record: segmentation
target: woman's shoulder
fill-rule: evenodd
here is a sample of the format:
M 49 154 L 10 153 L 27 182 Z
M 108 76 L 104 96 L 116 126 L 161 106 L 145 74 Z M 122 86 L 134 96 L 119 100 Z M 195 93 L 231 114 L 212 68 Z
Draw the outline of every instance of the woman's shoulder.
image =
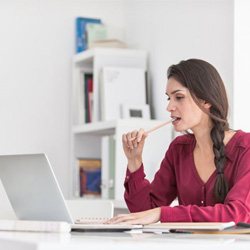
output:
M 250 147 L 250 133 L 242 131 L 243 130 L 236 130 L 235 133 L 226 145 L 226 149 L 227 157 L 231 159 L 232 160 L 237 157 L 241 154 L 247 151 L 249 151 Z
M 184 135 L 180 135 L 175 138 L 172 142 L 171 145 L 187 145 L 192 144 L 195 140 L 194 135 L 192 134 L 182 134 Z
M 236 137 L 231 139 L 235 141 L 235 145 L 245 148 L 250 148 L 250 133 L 248 132 L 246 132 L 242 130 L 237 130 L 234 136 L 234 137 Z

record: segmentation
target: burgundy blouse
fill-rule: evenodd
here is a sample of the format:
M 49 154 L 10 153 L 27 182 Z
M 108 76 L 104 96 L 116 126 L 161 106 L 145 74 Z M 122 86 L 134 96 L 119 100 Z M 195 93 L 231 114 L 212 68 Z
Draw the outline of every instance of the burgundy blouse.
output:
M 142 211 L 156 207 L 161 207 L 161 222 L 226 222 L 231 221 L 240 222 L 250 222 L 250 134 L 239 130 L 234 135 L 225 147 L 227 159 L 224 171 L 225 176 L 229 184 L 229 191 L 223 204 L 215 202 L 213 191 L 216 175 L 216 171 L 212 174 L 206 183 L 203 182 L 198 173 L 194 163 L 193 152 L 196 141 L 194 135 L 183 135 L 176 138 L 170 145 L 161 164 L 160 168 L 156 174 L 151 184 L 145 177 L 143 165 L 136 171 L 132 173 L 127 170 L 124 186 L 125 186 L 125 200 L 130 211 L 133 212 Z M 177 196 L 180 205 L 173 207 L 169 206 Z

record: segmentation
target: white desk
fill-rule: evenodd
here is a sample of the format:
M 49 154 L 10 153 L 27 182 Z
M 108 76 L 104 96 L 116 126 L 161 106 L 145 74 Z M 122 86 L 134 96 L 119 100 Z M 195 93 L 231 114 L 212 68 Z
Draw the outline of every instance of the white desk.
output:
M 33 233 L 11 232 L 0 232 L 0 250 L 82 250 L 132 250 L 156 250 L 161 249 L 167 250 L 171 249 L 186 250 L 233 250 L 237 249 L 238 250 L 244 249 L 249 250 L 250 246 L 250 235 L 212 235 L 178 234 L 161 234 L 141 233 L 79 233 L 79 232 L 59 234 L 53 233 Z

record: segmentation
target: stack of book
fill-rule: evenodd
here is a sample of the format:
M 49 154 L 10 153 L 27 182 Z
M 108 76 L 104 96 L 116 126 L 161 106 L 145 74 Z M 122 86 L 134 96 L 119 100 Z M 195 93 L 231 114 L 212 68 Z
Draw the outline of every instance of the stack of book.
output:
M 78 159 L 79 168 L 80 186 L 80 196 L 100 196 L 101 194 L 101 160 L 99 159 Z
M 102 23 L 101 19 L 97 18 L 76 17 L 76 53 L 79 53 L 86 50 L 91 48 L 104 47 L 125 48 L 127 48 L 127 45 L 123 42 L 117 39 L 112 37 L 112 38 L 108 37 L 108 30 L 106 26 Z
M 128 47 L 127 44 L 117 39 L 104 39 L 100 40 L 98 40 L 92 41 L 90 44 L 89 42 L 88 48 L 126 48 Z

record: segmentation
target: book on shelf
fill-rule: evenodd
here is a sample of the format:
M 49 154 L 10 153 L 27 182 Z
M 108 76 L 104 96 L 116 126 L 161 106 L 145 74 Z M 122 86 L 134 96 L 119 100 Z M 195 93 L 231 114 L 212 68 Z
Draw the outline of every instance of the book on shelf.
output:
M 89 44 L 89 48 L 126 48 L 128 47 L 126 43 L 121 41 L 117 39 L 104 39 L 100 40 L 97 40 L 93 41 Z
M 85 114 L 85 123 L 90 123 L 92 120 L 92 116 L 93 98 L 93 74 L 91 73 L 83 73 L 83 79 L 84 89 L 84 93 L 82 93 L 84 96 L 84 100 L 85 100 L 84 104 Z
M 80 75 L 77 84 L 75 92 L 74 100 L 77 104 L 77 109 L 75 121 L 75 124 L 81 125 L 92 121 L 93 105 L 93 74 L 90 69 L 80 69 L 79 72 Z
M 85 159 L 80 158 L 82 159 L 78 159 L 79 175 L 80 181 L 79 179 L 80 187 L 80 196 L 100 196 L 101 194 L 101 160 L 99 159 L 91 159 L 83 158 Z
M 89 23 L 94 23 L 99 24 L 101 23 L 101 19 L 97 18 L 78 17 L 77 17 L 76 20 L 76 24 L 75 22 L 76 28 L 76 53 L 82 52 L 83 51 L 87 49 L 87 44 L 86 25 Z
M 91 45 L 94 42 L 101 40 L 107 39 L 107 29 L 105 25 L 104 24 L 92 23 L 87 23 L 86 27 L 87 37 L 87 44 L 88 48 L 92 48 Z
M 100 95 L 101 103 L 101 119 L 105 121 L 118 119 L 121 118 L 121 109 L 122 105 L 126 104 L 131 105 L 146 105 L 146 90 L 145 73 L 145 69 L 141 68 L 115 67 L 103 67 L 101 74 L 100 89 L 101 97 Z

